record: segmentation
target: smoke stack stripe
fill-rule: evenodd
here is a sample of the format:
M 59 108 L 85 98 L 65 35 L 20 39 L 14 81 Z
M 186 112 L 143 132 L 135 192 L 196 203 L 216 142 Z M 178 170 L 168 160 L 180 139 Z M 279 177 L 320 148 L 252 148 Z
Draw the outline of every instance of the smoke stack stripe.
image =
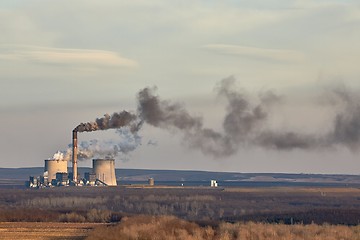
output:
M 77 169 L 77 137 L 77 131 L 75 130 L 73 130 L 73 134 L 72 138 L 73 142 L 72 146 L 73 148 L 72 155 L 72 159 L 73 175 L 73 181 L 76 185 L 77 181 L 77 174 L 78 176 Z

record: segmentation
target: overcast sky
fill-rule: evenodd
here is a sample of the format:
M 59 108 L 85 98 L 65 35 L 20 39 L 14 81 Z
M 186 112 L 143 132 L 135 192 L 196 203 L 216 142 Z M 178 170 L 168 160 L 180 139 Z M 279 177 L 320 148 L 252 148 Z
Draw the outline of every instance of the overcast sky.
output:
M 227 110 L 227 102 L 214 91 L 221 80 L 227 78 L 236 79 L 235 91 L 244 93 L 255 106 L 260 93 L 270 91 L 278 96 L 280 101 L 268 109 L 266 127 L 304 134 L 326 135 L 334 124 L 338 112 L 347 110 L 335 100 L 331 102 L 333 89 L 343 89 L 356 99 L 360 91 L 360 5 L 358 1 L 329 0 L 213 1 L 126 0 L 122 1 L 69 0 L 57 1 L 35 0 L 2 0 L 0 4 L 0 108 L 1 120 L 0 131 L 1 167 L 20 167 L 43 166 L 43 160 L 51 157 L 57 150 L 65 150 L 71 142 L 71 130 L 81 122 L 92 121 L 106 113 L 127 110 L 136 113 L 138 91 L 146 87 L 157 87 L 156 93 L 161 99 L 182 104 L 191 115 L 202 117 L 204 126 L 223 133 L 223 120 Z M 248 172 L 340 173 L 360 174 L 360 156 L 357 147 L 359 136 L 355 136 L 355 142 L 350 148 L 339 142 L 333 146 L 324 148 L 294 148 L 286 149 L 268 148 L 247 142 L 239 144 L 234 154 L 223 157 L 209 155 L 184 143 L 183 133 L 174 129 L 161 129 L 145 124 L 139 132 L 142 144 L 127 155 L 119 154 L 115 165 L 119 168 L 178 169 Z M 125 141 L 114 129 L 101 132 L 79 133 L 79 141 L 100 140 Z M 80 166 L 91 166 L 91 161 L 83 161 Z

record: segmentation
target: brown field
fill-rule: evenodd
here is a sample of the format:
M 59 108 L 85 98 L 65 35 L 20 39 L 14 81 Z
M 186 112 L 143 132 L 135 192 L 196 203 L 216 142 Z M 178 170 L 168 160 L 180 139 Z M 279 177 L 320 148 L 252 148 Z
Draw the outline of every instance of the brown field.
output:
M 90 233 L 86 240 L 95 240 L 99 239 L 106 240 L 126 239 L 137 240 L 230 240 L 360 240 L 360 226 L 351 227 L 347 226 L 317 225 L 313 224 L 307 225 L 298 224 L 294 225 L 256 223 L 251 222 L 245 223 L 221 223 L 215 227 L 206 226 L 202 227 L 197 224 L 188 221 L 182 220 L 172 216 L 137 216 L 123 219 L 119 224 L 112 226 L 105 226 L 99 227 Z
M 66 240 L 71 240 L 75 239 L 79 240 L 84 239 L 88 236 L 91 230 L 104 224 L 92 223 L 66 223 L 26 222 L 0 222 L 0 240 L 13 240 L 11 239 L 21 240 L 57 240 L 61 239 Z
M 121 222 L 117 224 L 75 223 L 55 223 L 33 222 L 0 222 L 0 240 L 10 240 L 14 239 L 19 240 L 78 240 L 115 240 L 120 239 L 143 240 L 360 240 L 360 226 L 353 226 L 315 225 L 317 224 L 303 225 L 299 224 L 293 225 L 257 223 L 251 222 L 227 223 L 223 222 L 216 226 L 201 226 L 195 223 L 179 219 L 172 216 L 141 216 L 127 217 L 123 218 Z
M 247 221 L 273 223 L 298 224 L 325 224 L 359 225 L 360 221 L 360 188 L 292 187 L 220 188 L 142 188 L 108 187 L 64 187 L 62 188 L 32 189 L 0 189 L 0 222 L 91 222 L 100 223 L 119 222 L 122 217 L 141 214 L 150 215 L 172 215 L 182 219 L 200 223 L 215 224 L 222 221 L 229 222 Z

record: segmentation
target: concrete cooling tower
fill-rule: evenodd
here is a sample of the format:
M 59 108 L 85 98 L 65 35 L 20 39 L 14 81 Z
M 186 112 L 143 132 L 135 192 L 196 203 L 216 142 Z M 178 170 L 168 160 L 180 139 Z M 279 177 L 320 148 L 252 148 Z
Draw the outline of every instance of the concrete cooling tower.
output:
M 60 172 L 62 173 L 66 173 L 68 172 L 67 165 L 68 162 L 63 160 L 55 160 L 51 159 L 49 160 L 45 160 L 45 164 L 44 171 L 48 173 L 48 178 L 50 183 L 52 179 L 56 179 L 56 173 Z
M 96 178 L 104 183 L 109 186 L 115 186 L 117 185 L 115 173 L 115 160 L 113 159 L 93 159 L 93 171 L 96 175 Z

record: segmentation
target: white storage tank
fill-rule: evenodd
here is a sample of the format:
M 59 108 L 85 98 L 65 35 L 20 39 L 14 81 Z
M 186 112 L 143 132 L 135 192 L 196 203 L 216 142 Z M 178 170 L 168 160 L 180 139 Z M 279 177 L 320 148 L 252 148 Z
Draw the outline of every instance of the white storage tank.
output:
M 113 159 L 93 159 L 93 171 L 96 175 L 96 178 L 102 182 L 109 186 L 115 186 L 117 185 L 115 173 L 115 160 Z
M 211 180 L 210 182 L 210 186 L 213 187 L 218 187 L 218 184 L 216 180 Z
M 44 170 L 45 174 L 47 171 L 48 181 L 50 182 L 54 179 L 56 179 L 56 173 L 60 172 L 63 173 L 67 173 L 68 171 L 67 166 L 68 162 L 64 160 L 60 160 L 48 159 L 49 160 L 45 160 L 45 165 Z
M 149 186 L 154 186 L 155 184 L 154 178 L 149 178 L 148 181 Z

